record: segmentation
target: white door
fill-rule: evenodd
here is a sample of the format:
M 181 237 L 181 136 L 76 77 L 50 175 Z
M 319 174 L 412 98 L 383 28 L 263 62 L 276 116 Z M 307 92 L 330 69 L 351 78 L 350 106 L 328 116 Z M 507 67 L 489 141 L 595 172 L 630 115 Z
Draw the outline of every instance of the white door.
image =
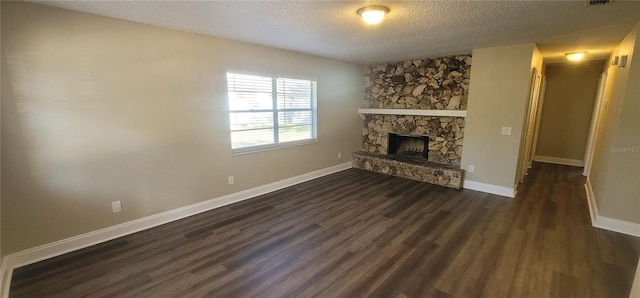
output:
M 534 131 L 533 139 L 533 143 L 531 147 L 531 160 L 535 159 L 536 154 L 539 135 L 542 112 L 544 101 L 546 89 L 546 85 L 547 81 L 544 75 L 541 80 L 540 93 L 538 96 L 537 110 L 536 115 Z
M 531 109 L 529 117 L 528 116 L 526 143 L 525 151 L 526 169 L 531 168 L 533 156 L 532 157 L 533 147 L 533 139 L 536 126 L 536 120 L 538 115 L 539 109 L 539 100 L 541 80 L 541 75 L 537 74 L 535 78 L 534 87 L 532 94 Z
M 527 116 L 525 132 L 524 151 L 521 162 L 520 183 L 521 183 L 526 175 L 528 170 L 531 166 L 532 160 L 532 153 L 533 139 L 538 110 L 539 97 L 540 89 L 541 75 L 534 69 L 533 77 L 532 80 L 529 104 L 527 111 Z
M 585 151 L 585 165 L 583 175 L 588 176 L 590 172 L 592 164 L 593 156 L 595 149 L 596 142 L 598 135 L 600 123 L 601 113 L 601 108 L 604 101 L 603 99 L 604 95 L 604 89 L 607 77 L 607 73 L 606 71 L 601 75 L 597 91 L 596 99 L 594 105 L 591 122 L 589 135 L 587 145 Z

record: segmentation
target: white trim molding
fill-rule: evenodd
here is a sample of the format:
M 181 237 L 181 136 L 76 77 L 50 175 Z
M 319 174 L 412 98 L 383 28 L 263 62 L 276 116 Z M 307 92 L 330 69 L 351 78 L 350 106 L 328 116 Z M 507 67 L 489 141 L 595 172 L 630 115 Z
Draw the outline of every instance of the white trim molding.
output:
M 468 180 L 464 180 L 463 188 L 488 193 L 494 194 L 511 198 L 515 198 L 515 189 L 507 187 L 490 184 L 474 181 Z
M 595 198 L 590 180 L 587 178 L 585 185 L 586 194 L 592 225 L 594 227 L 616 232 L 625 234 L 637 237 L 640 237 L 640 224 L 601 216 L 599 214 Z
M 546 156 L 541 156 L 537 155 L 532 159 L 535 161 L 547 163 L 557 164 L 564 165 L 582 167 L 584 166 L 584 162 L 583 160 L 579 160 L 562 158 Z
M 594 194 L 593 193 L 592 186 L 589 178 L 587 177 L 585 185 L 586 196 L 588 205 L 590 218 L 592 223 L 592 226 L 595 226 L 595 220 L 598 215 L 597 207 Z
M 357 110 L 358 112 L 364 120 L 364 114 L 370 114 L 393 115 L 397 115 L 420 116 L 435 116 L 462 117 L 466 117 L 467 111 L 465 110 L 432 110 L 410 109 L 376 109 L 362 108 Z
M 0 297 L 8 297 L 13 269 L 97 244 L 184 218 L 224 206 L 249 199 L 297 184 L 352 168 L 351 161 L 333 166 L 275 182 L 201 202 L 156 214 L 120 224 L 36 247 L 10 254 L 3 257 L 1 267 L 1 288 Z

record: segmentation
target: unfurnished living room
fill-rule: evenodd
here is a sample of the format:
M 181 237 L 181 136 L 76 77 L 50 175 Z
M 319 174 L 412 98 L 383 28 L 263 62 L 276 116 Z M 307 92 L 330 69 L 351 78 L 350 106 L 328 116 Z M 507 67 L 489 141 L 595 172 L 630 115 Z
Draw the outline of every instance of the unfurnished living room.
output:
M 537 297 L 640 297 L 640 25 L 640 1 L 604 0 L 552 1 L 1 1 L 0 297 Z

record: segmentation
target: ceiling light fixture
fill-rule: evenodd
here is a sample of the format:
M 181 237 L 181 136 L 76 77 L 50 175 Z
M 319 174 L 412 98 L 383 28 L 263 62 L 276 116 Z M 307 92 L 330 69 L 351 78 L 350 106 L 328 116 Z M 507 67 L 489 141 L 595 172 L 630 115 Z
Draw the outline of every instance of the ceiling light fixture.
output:
M 390 11 L 387 7 L 379 6 L 369 6 L 367 7 L 360 8 L 357 12 L 363 19 L 367 24 L 374 25 L 380 23 L 386 14 Z
M 584 57 L 587 52 L 586 51 L 582 51 L 580 52 L 576 52 L 566 53 L 565 55 L 568 60 L 573 61 L 578 61 L 584 58 Z

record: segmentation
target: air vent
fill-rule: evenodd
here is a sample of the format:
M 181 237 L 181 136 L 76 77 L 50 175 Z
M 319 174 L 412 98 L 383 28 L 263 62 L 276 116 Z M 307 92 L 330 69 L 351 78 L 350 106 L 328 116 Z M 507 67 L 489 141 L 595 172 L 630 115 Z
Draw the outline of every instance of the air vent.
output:
M 611 0 L 587 0 L 588 5 L 602 5 L 607 3 Z

